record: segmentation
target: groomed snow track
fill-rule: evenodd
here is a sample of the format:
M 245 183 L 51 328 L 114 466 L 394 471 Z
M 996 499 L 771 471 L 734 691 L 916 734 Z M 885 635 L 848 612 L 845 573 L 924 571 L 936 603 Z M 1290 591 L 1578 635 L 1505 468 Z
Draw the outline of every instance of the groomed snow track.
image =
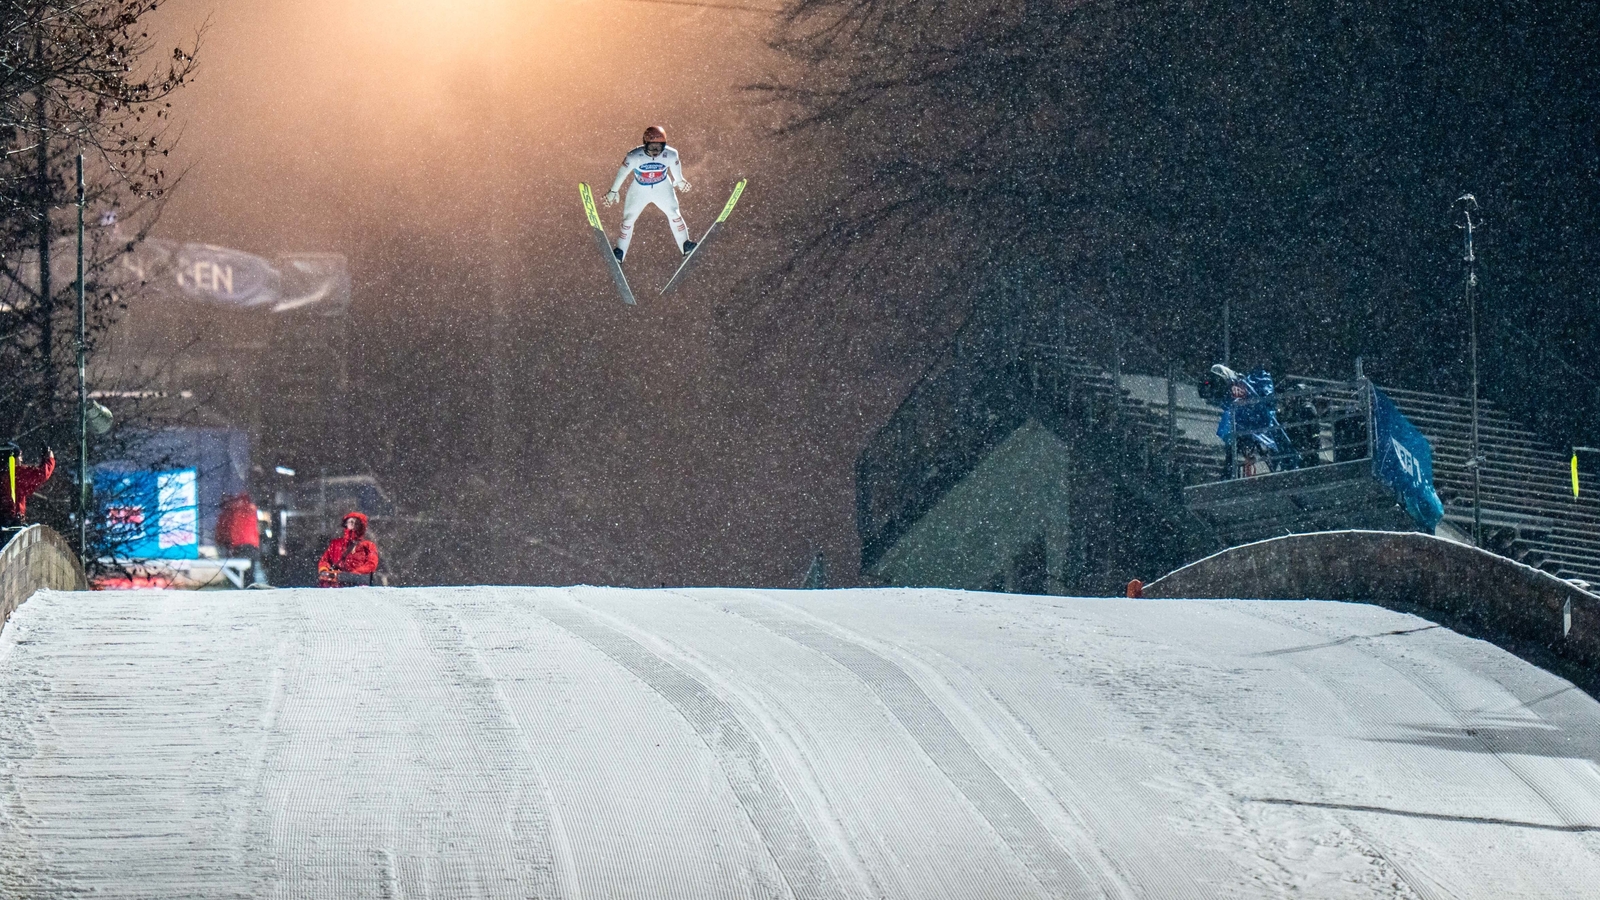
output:
M 454 898 L 1130 898 L 1269 897 L 1538 898 L 1594 896 L 1600 881 L 1600 705 L 1568 684 L 1491 646 L 1376 606 L 1313 602 L 1079 600 L 922 590 L 782 591 L 463 588 L 211 593 L 40 593 L 19 609 L 0 641 L 0 897 Z

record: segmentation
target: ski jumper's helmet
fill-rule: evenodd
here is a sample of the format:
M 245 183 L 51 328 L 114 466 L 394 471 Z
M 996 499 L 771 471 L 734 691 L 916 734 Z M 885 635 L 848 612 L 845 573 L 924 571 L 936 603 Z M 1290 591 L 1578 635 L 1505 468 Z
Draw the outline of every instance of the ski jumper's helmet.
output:
M 666 144 L 666 136 L 664 131 L 661 127 L 652 125 L 646 128 L 643 135 L 643 143 L 647 144 L 655 142 Z

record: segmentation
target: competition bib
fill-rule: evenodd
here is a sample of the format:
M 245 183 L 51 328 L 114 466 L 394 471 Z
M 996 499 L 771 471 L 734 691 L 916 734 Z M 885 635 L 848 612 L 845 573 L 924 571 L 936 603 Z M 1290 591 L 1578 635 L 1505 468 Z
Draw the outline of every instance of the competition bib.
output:
M 639 166 L 635 170 L 635 179 L 639 185 L 650 186 L 664 182 L 668 176 L 668 168 L 666 164 L 652 160 Z

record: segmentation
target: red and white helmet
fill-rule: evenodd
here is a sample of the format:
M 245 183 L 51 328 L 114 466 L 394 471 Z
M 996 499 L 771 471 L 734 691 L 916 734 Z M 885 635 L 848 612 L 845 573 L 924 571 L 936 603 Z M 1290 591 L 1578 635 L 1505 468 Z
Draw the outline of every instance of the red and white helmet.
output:
M 666 143 L 667 138 L 664 129 L 659 126 L 653 125 L 645 129 L 642 143 L 646 144 L 653 143 Z

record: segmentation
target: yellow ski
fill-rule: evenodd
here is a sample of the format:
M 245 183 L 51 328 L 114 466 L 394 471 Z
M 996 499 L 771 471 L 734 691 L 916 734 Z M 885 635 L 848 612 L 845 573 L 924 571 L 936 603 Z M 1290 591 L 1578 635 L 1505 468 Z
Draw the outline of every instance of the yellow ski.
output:
M 635 305 L 636 301 L 618 261 L 614 255 L 612 246 L 606 234 L 597 210 L 590 186 L 586 183 L 580 183 L 579 188 L 580 195 L 595 241 L 605 260 L 623 302 L 628 305 Z
M 661 289 L 660 294 L 664 296 L 676 288 L 682 281 L 699 258 L 708 243 L 714 238 L 721 226 L 728 218 L 741 196 L 747 183 L 747 179 L 741 179 L 734 188 L 722 211 L 693 250 L 687 255 L 670 281 Z

